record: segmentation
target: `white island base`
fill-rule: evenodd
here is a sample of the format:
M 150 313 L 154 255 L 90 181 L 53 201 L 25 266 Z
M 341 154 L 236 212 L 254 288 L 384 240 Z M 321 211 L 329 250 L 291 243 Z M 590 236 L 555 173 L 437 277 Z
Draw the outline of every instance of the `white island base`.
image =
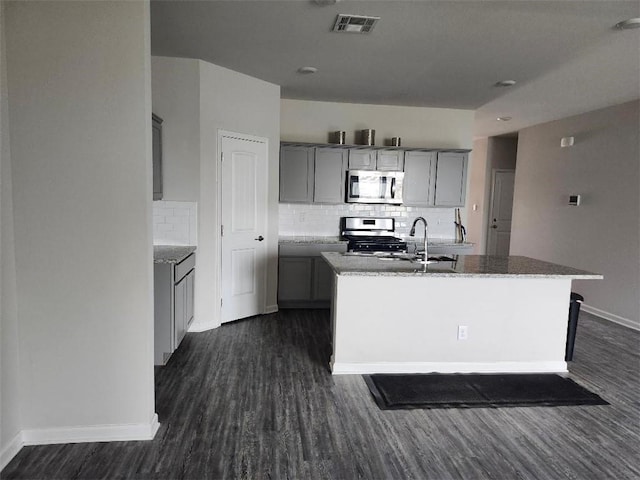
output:
M 334 295 L 332 301 L 333 352 L 330 365 L 333 374 L 412 373 L 467 373 L 566 372 L 565 351 L 571 281 L 576 278 L 603 278 L 599 275 L 522 257 L 491 257 L 477 256 L 461 257 L 450 273 L 427 270 L 420 272 L 388 268 L 377 260 L 353 259 L 331 253 L 323 253 L 324 257 L 334 270 Z M 459 329 L 466 326 L 467 339 L 459 338 Z M 524 275 L 510 273 L 521 269 L 527 271 Z

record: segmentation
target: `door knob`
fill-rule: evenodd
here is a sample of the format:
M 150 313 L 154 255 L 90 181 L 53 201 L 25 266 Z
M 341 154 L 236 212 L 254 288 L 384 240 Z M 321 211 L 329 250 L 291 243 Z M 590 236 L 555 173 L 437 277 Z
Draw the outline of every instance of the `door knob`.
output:
M 254 239 L 255 240 L 259 241 L 263 241 L 264 239 L 264 238 L 261 234 L 259 237 Z
M 498 226 L 494 224 L 495 225 L 493 225 L 490 227 L 494 229 L 498 228 Z

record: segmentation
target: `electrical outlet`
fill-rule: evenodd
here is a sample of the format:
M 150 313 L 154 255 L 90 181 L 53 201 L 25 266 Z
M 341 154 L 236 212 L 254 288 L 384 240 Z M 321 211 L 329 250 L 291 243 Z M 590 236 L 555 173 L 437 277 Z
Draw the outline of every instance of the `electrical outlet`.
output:
M 467 340 L 468 336 L 468 328 L 467 326 L 459 325 L 458 328 L 457 339 L 460 340 Z

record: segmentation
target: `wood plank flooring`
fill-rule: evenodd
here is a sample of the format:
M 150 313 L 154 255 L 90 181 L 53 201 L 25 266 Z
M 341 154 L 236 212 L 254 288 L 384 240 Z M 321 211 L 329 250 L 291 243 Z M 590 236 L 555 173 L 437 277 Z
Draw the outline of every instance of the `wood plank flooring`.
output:
M 570 365 L 571 378 L 610 401 L 610 406 L 379 411 L 360 376 L 331 376 L 327 368 L 330 352 L 328 310 L 287 310 L 230 324 L 209 332 L 189 335 L 167 365 L 156 372 L 156 401 L 161 427 L 154 441 L 77 444 L 25 447 L 2 472 L 2 479 L 125 479 L 466 479 L 640 479 L 640 424 L 639 333 L 582 313 L 578 330 L 574 360 Z

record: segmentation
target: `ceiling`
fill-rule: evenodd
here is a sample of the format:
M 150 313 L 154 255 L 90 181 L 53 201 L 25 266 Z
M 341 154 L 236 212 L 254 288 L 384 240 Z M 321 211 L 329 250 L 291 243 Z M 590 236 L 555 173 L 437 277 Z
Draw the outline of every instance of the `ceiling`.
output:
M 527 1 L 445 0 L 340 1 L 333 5 L 322 6 L 311 0 L 235 0 L 223 1 L 151 0 L 152 54 L 201 59 L 281 86 L 282 98 L 340 102 L 452 108 L 476 110 L 475 136 L 496 135 L 514 131 L 530 125 L 634 99 L 640 97 L 640 29 L 621 31 L 612 28 L 616 23 L 631 17 L 640 17 L 640 1 L 594 0 Z M 338 13 L 381 16 L 371 34 L 338 34 L 330 31 Z M 303 66 L 317 66 L 318 73 L 304 76 L 296 71 Z M 495 83 L 506 78 L 518 81 L 515 87 L 496 87 Z M 511 122 L 496 122 L 496 116 L 511 116 Z

